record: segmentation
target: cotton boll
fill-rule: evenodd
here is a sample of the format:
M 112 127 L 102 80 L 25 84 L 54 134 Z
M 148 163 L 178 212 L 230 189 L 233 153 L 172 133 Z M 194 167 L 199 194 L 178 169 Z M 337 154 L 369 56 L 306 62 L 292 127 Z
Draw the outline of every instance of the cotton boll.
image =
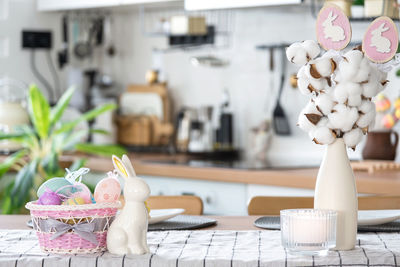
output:
M 352 79 L 353 82 L 358 83 L 364 82 L 367 81 L 371 71 L 369 66 L 367 65 L 366 67 L 362 67 L 360 66 L 357 73 Z
M 363 128 L 369 127 L 372 123 L 373 124 L 376 114 L 375 109 L 373 109 L 368 112 L 361 114 L 360 115 L 360 116 L 356 123 L 358 127 Z
M 362 89 L 360 85 L 361 84 L 350 82 L 346 83 L 345 83 L 341 86 L 344 86 L 348 92 L 349 95 L 354 95 L 358 94 L 361 95 L 362 91 Z
M 303 46 L 299 43 L 293 43 L 293 44 L 289 46 L 286 50 L 286 55 L 288 60 L 297 65 L 302 65 L 306 64 L 309 60 L 307 53 Z
M 308 132 L 315 128 L 316 126 L 317 125 L 313 123 L 307 118 L 306 114 L 315 114 L 317 117 L 322 115 L 318 110 L 316 107 L 314 102 L 313 101 L 309 101 L 309 102 L 306 106 L 300 113 L 299 117 L 298 118 L 298 126 L 303 130 L 307 132 Z
M 308 95 L 312 94 L 313 91 L 309 88 L 309 85 L 310 83 L 308 79 L 302 77 L 297 79 L 297 86 L 300 92 L 304 95 Z
M 326 92 L 330 90 L 330 88 L 327 81 L 323 78 L 319 79 L 310 78 L 309 81 L 310 84 L 314 91 L 319 92 Z
M 346 52 L 343 57 L 345 61 L 346 61 L 350 64 L 357 66 L 359 66 L 364 57 L 363 53 L 361 51 L 357 50 L 351 50 L 347 52 Z
M 340 75 L 342 81 L 351 81 L 356 75 L 358 71 L 358 65 L 352 64 L 349 61 L 343 60 L 339 63 L 338 70 L 342 74 Z
M 383 86 L 377 80 L 370 77 L 368 82 L 363 84 L 362 85 L 362 95 L 367 98 L 371 98 L 378 94 L 382 89 L 383 91 Z
M 363 100 L 361 104 L 358 109 L 359 109 L 360 112 L 365 114 L 371 112 L 371 111 L 375 111 L 375 104 L 372 102 L 367 100 Z
M 347 85 L 344 83 L 338 83 L 334 89 L 333 93 L 334 99 L 335 101 L 341 104 L 345 103 L 347 100 L 349 95 L 345 85 Z
M 345 144 L 349 147 L 355 149 L 356 145 L 362 140 L 363 134 L 362 130 L 360 128 L 356 128 L 344 134 L 343 139 Z
M 315 104 L 317 109 L 325 115 L 329 114 L 333 108 L 334 102 L 331 95 L 327 94 L 319 94 L 315 99 Z
M 315 40 L 306 40 L 302 42 L 302 45 L 311 59 L 313 59 L 317 57 L 320 53 L 320 48 L 318 44 Z
M 333 107 L 333 110 L 328 116 L 329 121 L 334 129 L 337 129 L 343 131 L 341 132 L 346 132 L 352 129 L 357 120 L 358 120 L 359 116 L 357 108 L 351 107 L 347 107 L 346 105 L 342 104 L 338 104 Z
M 332 130 L 325 126 L 321 126 L 323 127 L 318 127 L 313 130 L 310 134 L 310 136 L 315 143 L 324 145 L 333 143 L 336 137 Z
M 327 57 L 322 57 L 324 58 L 318 58 L 309 62 L 310 66 L 310 73 L 313 78 L 318 79 L 322 77 L 328 77 L 331 75 L 335 68 L 335 64 L 332 59 Z
M 349 95 L 347 104 L 352 107 L 357 107 L 361 105 L 362 101 L 361 95 L 359 94 L 355 95 Z

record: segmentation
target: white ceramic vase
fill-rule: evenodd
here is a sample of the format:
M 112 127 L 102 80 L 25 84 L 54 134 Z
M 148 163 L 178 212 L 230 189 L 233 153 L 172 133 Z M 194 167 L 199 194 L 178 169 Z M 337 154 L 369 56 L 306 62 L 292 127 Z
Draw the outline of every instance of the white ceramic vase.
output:
M 354 248 L 356 242 L 357 228 L 357 216 L 358 204 L 357 193 L 354 175 L 349 160 L 344 142 L 342 138 L 337 138 L 334 143 L 327 145 L 325 153 L 319 171 L 316 184 L 314 200 L 314 209 L 328 209 L 337 211 L 337 233 L 336 250 L 350 250 Z

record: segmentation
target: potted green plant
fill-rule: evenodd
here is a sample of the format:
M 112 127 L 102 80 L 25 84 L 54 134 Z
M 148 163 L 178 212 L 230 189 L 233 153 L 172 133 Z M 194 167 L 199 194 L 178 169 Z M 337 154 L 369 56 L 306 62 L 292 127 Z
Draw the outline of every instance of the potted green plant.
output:
M 64 122 L 60 120 L 64 112 L 67 107 L 74 92 L 73 88 L 68 89 L 62 96 L 54 107 L 52 108 L 37 86 L 31 85 L 29 89 L 28 104 L 28 109 L 31 125 L 28 125 L 16 127 L 12 133 L 8 133 L 0 132 L 0 140 L 7 140 L 19 143 L 23 148 L 9 156 L 0 164 L 0 179 L 11 170 L 17 171 L 15 178 L 7 182 L 3 190 L 0 190 L 0 198 L 2 213 L 8 214 L 21 212 L 24 205 L 29 200 L 36 199 L 36 191 L 41 184 L 48 179 L 58 176 L 64 176 L 64 170 L 61 168 L 59 159 L 66 151 L 78 151 L 91 154 L 107 156 L 114 154 L 119 155 L 125 154 L 125 149 L 117 145 L 98 145 L 86 143 L 82 143 L 82 138 L 87 134 L 87 130 L 77 130 L 76 127 L 80 122 L 92 120 L 102 113 L 116 109 L 116 104 L 104 104 L 85 113 L 75 120 Z M 70 170 L 76 170 L 84 165 L 86 159 L 80 158 L 71 163 Z M 95 130 L 95 132 L 105 132 Z
M 364 0 L 354 0 L 351 7 L 351 16 L 354 18 L 360 18 L 364 17 Z

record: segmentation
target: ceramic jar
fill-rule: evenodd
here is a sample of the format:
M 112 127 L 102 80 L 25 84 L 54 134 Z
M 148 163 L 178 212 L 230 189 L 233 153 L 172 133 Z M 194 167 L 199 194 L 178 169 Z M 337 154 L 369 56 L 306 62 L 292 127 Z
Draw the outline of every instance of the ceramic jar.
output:
M 386 160 L 394 160 L 396 156 L 396 152 L 397 148 L 398 140 L 399 137 L 397 133 L 393 131 L 381 131 L 379 132 L 369 132 L 367 136 L 367 140 L 362 153 L 363 159 Z

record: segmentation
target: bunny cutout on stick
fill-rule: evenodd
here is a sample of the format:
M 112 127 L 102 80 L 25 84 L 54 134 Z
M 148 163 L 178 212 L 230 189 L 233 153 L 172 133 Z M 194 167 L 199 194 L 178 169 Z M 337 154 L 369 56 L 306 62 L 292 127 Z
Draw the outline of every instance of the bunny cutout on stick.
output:
M 391 51 L 390 47 L 391 45 L 390 40 L 382 36 L 382 33 L 387 31 L 390 29 L 387 27 L 385 27 L 385 23 L 383 22 L 379 27 L 372 31 L 371 32 L 372 35 L 370 47 L 376 47 L 376 50 L 381 53 L 388 53 Z
M 331 38 L 333 42 L 336 42 L 341 41 L 345 39 L 344 30 L 339 26 L 333 25 L 333 21 L 335 21 L 337 19 L 338 15 L 333 15 L 333 11 L 330 11 L 328 15 L 328 16 L 323 23 L 324 33 L 326 39 Z
M 338 51 L 343 49 L 347 46 L 351 39 L 351 26 L 349 21 L 347 17 L 343 12 L 341 8 L 331 3 L 327 3 L 320 11 L 317 18 L 316 27 L 316 32 L 318 41 L 322 47 L 326 50 L 334 49 Z
M 376 63 L 384 63 L 390 61 L 395 55 L 397 51 L 399 41 L 397 28 L 391 18 L 384 16 L 382 16 L 375 19 L 369 26 L 364 35 L 362 45 L 362 49 L 366 56 L 372 61 Z
M 112 160 L 115 168 L 122 177 L 125 178 L 125 184 L 123 189 L 125 201 L 125 205 L 119 214 L 118 214 L 108 230 L 107 241 L 107 246 L 110 253 L 121 255 L 128 254 L 134 254 L 139 255 L 149 253 L 149 249 L 147 243 L 148 217 L 148 211 L 145 205 L 146 200 L 150 194 L 150 188 L 144 180 L 136 176 L 134 169 L 129 159 L 126 155 L 123 155 L 122 160 L 115 156 L 112 156 Z

